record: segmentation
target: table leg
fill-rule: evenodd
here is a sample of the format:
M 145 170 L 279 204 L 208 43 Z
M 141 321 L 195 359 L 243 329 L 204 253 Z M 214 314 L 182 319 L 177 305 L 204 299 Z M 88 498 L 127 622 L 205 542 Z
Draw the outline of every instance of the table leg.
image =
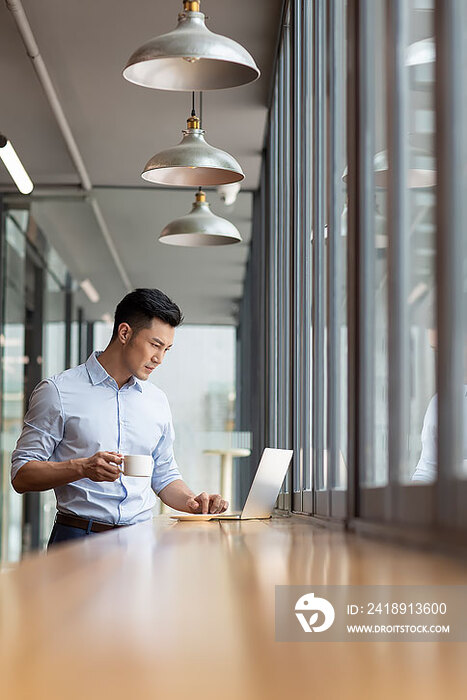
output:
M 229 509 L 232 505 L 232 484 L 233 464 L 233 460 L 232 455 L 228 454 L 223 454 L 221 458 L 221 497 L 229 502 Z

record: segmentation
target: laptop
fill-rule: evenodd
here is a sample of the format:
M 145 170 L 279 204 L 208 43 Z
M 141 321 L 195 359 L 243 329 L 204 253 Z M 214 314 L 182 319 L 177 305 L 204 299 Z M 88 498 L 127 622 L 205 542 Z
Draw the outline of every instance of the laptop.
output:
M 181 521 L 206 520 L 234 520 L 257 519 L 266 519 L 270 517 L 293 454 L 293 450 L 265 448 L 247 498 L 242 511 L 238 513 L 218 514 L 191 514 L 185 513 L 169 516 L 173 519 Z

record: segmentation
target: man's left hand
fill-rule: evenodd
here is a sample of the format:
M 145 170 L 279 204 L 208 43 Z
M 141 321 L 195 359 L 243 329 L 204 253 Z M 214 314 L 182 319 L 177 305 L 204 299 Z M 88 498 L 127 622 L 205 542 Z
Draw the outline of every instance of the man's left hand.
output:
M 218 494 L 208 494 L 205 492 L 201 492 L 198 496 L 190 497 L 186 504 L 186 511 L 192 513 L 223 513 L 228 507 L 229 503 Z

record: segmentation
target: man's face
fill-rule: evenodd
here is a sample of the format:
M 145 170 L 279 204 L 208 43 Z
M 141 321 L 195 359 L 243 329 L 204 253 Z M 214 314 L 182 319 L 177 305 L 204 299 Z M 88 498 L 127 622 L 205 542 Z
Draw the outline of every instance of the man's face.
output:
M 168 324 L 158 319 L 153 319 L 150 327 L 141 329 L 135 333 L 127 324 L 120 324 L 119 331 L 119 338 L 122 342 L 122 351 L 125 364 L 130 373 L 141 380 L 147 380 L 154 369 L 161 364 L 167 351 L 173 344 L 175 329 Z

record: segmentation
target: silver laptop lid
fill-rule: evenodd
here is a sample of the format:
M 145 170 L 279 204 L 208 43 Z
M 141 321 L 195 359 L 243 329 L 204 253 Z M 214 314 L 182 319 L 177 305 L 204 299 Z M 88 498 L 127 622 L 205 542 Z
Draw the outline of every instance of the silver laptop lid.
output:
M 293 450 L 278 449 L 272 448 L 265 448 L 262 455 L 257 471 L 241 514 L 241 518 L 267 518 L 271 514 L 291 460 L 293 452 Z

